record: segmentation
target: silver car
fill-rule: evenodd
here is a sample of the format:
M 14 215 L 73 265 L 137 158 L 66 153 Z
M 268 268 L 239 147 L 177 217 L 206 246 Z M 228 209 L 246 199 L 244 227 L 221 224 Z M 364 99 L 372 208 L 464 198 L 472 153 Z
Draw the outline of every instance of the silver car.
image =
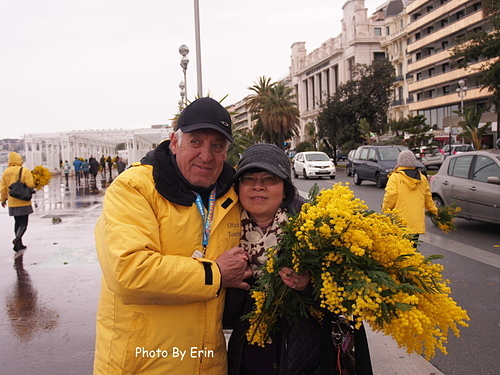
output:
M 491 150 L 473 151 L 452 155 L 445 159 L 437 174 L 431 178 L 430 187 L 434 201 L 437 206 L 455 204 L 462 208 L 458 216 L 467 219 L 500 224 L 500 149 L 489 149 Z

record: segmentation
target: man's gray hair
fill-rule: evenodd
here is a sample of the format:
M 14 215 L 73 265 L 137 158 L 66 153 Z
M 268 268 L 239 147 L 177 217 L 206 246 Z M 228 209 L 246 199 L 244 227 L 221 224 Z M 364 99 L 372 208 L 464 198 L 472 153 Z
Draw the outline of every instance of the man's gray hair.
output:
M 182 140 L 184 133 L 181 129 L 178 129 L 173 133 L 178 141 L 179 144 L 182 143 Z M 226 150 L 225 149 L 226 153 L 231 143 L 228 139 L 224 137 L 224 139 Z

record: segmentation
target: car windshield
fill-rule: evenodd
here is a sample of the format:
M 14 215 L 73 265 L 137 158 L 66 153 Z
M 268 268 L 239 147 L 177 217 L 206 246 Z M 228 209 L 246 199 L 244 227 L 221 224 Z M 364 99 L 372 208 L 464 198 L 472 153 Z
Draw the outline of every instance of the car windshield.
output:
M 464 145 L 462 146 L 458 146 L 454 149 L 457 151 L 465 152 L 466 151 L 470 151 L 473 149 L 468 145 Z
M 380 160 L 384 161 L 388 161 L 388 160 L 392 161 L 396 161 L 401 150 L 399 148 L 393 147 L 395 148 L 392 147 L 388 148 L 380 148 L 379 151 L 380 156 Z
M 307 161 L 330 161 L 329 157 L 326 154 L 322 153 L 313 154 L 306 154 L 305 157 Z

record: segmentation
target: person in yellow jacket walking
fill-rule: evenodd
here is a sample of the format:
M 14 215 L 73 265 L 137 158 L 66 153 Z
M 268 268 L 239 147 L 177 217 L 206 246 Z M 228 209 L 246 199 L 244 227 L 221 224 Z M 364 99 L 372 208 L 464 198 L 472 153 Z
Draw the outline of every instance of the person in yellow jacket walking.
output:
M 413 152 L 409 150 L 403 150 L 398 157 L 398 162 L 396 168 L 390 175 L 385 189 L 385 193 L 382 206 L 382 211 L 393 210 L 397 210 L 399 215 L 406 221 L 408 227 L 414 235 L 415 247 L 417 244 L 420 234 L 426 233 L 425 218 L 425 210 L 437 215 L 438 211 L 433 201 L 428 182 L 427 177 L 415 169 L 416 162 L 416 158 Z
M 22 243 L 22 238 L 27 229 L 29 216 L 33 211 L 31 201 L 27 201 L 15 198 L 9 195 L 9 186 L 18 180 L 20 169 L 23 168 L 21 175 L 21 182 L 25 183 L 30 188 L 34 189 L 35 187 L 32 173 L 28 168 L 22 167 L 23 161 L 22 156 L 15 152 L 10 152 L 8 159 L 8 167 L 4 171 L 0 183 L 0 201 L 4 209 L 8 203 L 9 215 L 14 217 L 14 229 L 15 237 L 12 242 L 14 246 L 13 249 L 16 253 L 16 257 L 21 255 L 27 247 Z
M 227 373 L 226 343 L 222 323 L 226 287 L 250 289 L 245 281 L 251 274 L 246 254 L 239 245 L 240 233 L 240 208 L 237 196 L 231 185 L 235 170 L 225 162 L 227 150 L 232 139 L 230 114 L 218 102 L 210 98 L 199 98 L 185 108 L 178 119 L 177 129 L 172 135 L 170 141 L 164 141 L 144 158 L 117 176 L 105 193 L 102 213 L 95 227 L 96 248 L 103 275 L 97 318 L 94 374 L 155 374 L 223 375 Z

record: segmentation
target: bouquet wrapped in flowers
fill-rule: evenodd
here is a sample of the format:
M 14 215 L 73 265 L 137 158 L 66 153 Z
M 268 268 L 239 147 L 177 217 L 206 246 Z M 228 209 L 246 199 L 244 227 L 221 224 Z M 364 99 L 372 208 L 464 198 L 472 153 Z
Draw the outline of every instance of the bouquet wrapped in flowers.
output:
M 45 167 L 40 165 L 38 165 L 30 172 L 32 173 L 36 191 L 37 190 L 40 190 L 45 186 L 49 184 L 52 177 L 52 173 Z
M 446 354 L 445 345 L 449 330 L 459 337 L 459 326 L 467 326 L 468 315 L 450 296 L 449 282 L 442 277 L 442 265 L 433 263 L 439 256 L 424 257 L 414 246 L 409 232 L 395 215 L 380 214 L 369 210 L 363 201 L 356 198 L 348 186 L 338 183 L 331 189 L 322 191 L 295 216 L 290 218 L 284 229 L 279 247 L 268 249 L 268 261 L 263 265 L 258 283 L 251 293 L 254 300 L 254 308 L 246 317 L 251 325 L 246 336 L 250 343 L 265 346 L 274 330 L 277 318 L 286 318 L 293 322 L 300 315 L 320 319 L 325 312 L 347 316 L 354 321 L 358 328 L 364 320 L 376 331 L 381 331 L 393 337 L 399 346 L 406 348 L 408 353 L 422 354 L 428 359 L 433 357 L 437 348 Z M 298 273 L 309 272 L 313 289 L 312 296 L 305 296 L 286 286 L 278 275 L 278 271 L 284 266 L 291 267 Z

